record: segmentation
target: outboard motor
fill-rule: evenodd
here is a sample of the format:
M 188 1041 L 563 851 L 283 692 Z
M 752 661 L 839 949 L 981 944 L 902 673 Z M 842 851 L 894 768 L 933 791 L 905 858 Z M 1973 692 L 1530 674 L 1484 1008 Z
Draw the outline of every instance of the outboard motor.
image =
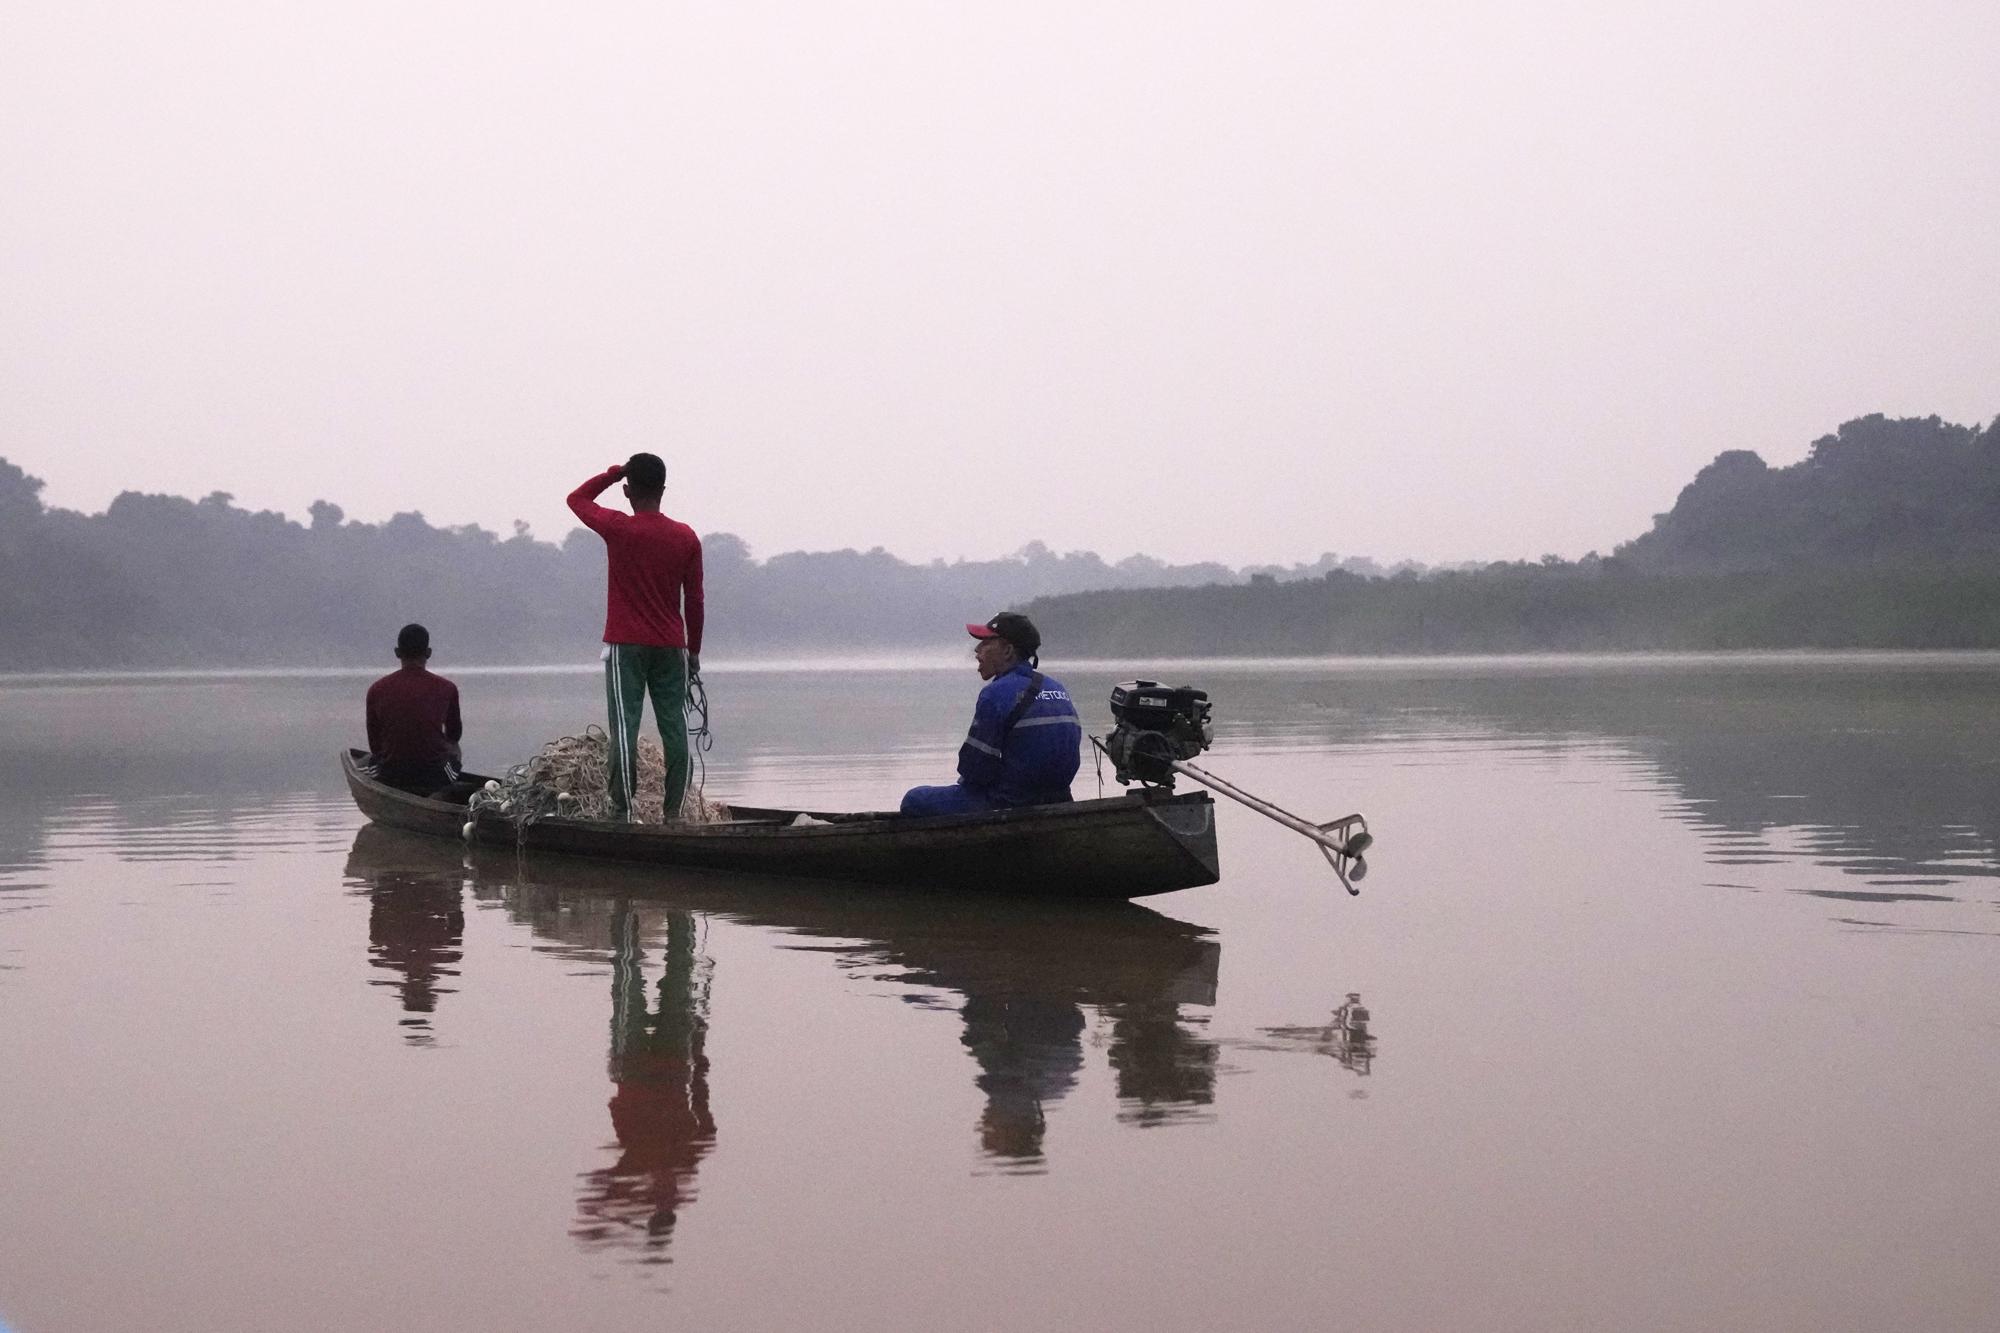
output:
M 1114 686 L 1109 703 L 1116 724 L 1102 744 L 1121 786 L 1134 782 L 1171 790 L 1176 780 L 1172 762 L 1192 760 L 1212 743 L 1211 704 L 1205 691 L 1185 686 L 1163 686 L 1151 680 L 1131 680 Z
M 1374 843 L 1363 816 L 1358 813 L 1322 823 L 1308 821 L 1248 792 L 1192 763 L 1212 743 L 1211 704 L 1205 691 L 1185 686 L 1166 686 L 1144 679 L 1122 682 L 1113 688 L 1109 703 L 1116 723 L 1107 738 L 1089 737 L 1094 745 L 1112 760 L 1116 777 L 1122 786 L 1136 781 L 1144 786 L 1171 791 L 1177 775 L 1183 775 L 1314 841 L 1349 893 L 1358 895 L 1356 884 L 1368 870 L 1362 853 Z

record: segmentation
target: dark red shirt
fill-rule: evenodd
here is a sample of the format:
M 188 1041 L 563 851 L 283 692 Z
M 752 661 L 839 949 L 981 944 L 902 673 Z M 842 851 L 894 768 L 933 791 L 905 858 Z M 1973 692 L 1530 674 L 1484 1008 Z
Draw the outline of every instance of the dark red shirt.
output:
M 689 526 L 655 512 L 627 514 L 597 505 L 594 499 L 617 480 L 614 470 L 608 470 L 579 487 L 567 497 L 568 505 L 581 521 L 605 540 L 608 554 L 607 607 L 604 642 L 681 648 L 700 653 L 704 618 L 702 554 L 699 538 Z
M 366 694 L 366 723 L 370 751 L 385 765 L 414 766 L 443 762 L 449 755 L 449 743 L 460 741 L 462 730 L 458 692 L 454 683 L 420 665 L 403 667 L 373 682 Z

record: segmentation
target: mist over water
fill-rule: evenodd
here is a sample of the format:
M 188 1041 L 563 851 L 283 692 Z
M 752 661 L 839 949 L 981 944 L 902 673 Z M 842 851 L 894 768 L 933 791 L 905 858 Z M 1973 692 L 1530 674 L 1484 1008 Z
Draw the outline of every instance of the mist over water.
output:
M 1097 911 L 516 858 L 362 827 L 332 761 L 359 730 L 361 676 L 319 674 L 0 681 L 0 1069 L 0 1169 L 13 1204 L 0 1221 L 0 1319 L 22 1329 L 593 1326 L 641 1318 L 720 1327 L 1036 1324 L 1096 1327 L 1974 1327 L 2000 1306 L 1988 1245 L 2000 1220 L 1989 1111 L 1999 1090 L 2000 656 L 1152 663 L 1146 673 L 1207 687 L 1217 702 L 1213 771 L 1312 819 L 1364 810 L 1380 841 L 1361 898 L 1347 898 L 1306 842 L 1232 804 L 1220 809 L 1221 884 Z M 970 666 L 823 670 L 712 667 L 709 794 L 763 803 L 880 809 L 913 783 L 946 779 L 975 687 Z M 466 702 L 468 762 L 490 771 L 598 718 L 600 682 L 588 672 L 455 672 Z M 1051 664 L 1096 730 L 1110 685 L 1141 664 Z

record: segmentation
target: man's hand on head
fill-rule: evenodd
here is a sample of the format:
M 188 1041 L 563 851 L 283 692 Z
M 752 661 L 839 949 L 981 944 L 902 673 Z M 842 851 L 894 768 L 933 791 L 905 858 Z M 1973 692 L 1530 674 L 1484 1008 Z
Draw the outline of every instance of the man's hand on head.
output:
M 613 481 L 618 480 L 624 476 L 625 466 L 623 463 L 617 463 L 612 465 L 607 469 L 607 473 Z

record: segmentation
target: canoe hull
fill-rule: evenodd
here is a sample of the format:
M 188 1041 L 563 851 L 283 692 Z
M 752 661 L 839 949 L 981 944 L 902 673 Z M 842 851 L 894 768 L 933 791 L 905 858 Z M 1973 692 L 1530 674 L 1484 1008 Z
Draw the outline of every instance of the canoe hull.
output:
M 503 817 L 487 812 L 476 819 L 473 839 L 481 845 L 519 846 L 523 851 L 686 867 L 999 894 L 1024 894 L 1079 899 L 1128 899 L 1212 884 L 1220 878 L 1213 803 L 1205 792 L 1170 795 L 1148 792 L 1111 798 L 965 815 L 916 818 L 897 815 L 815 814 L 824 822 L 794 827 L 797 811 L 737 807 L 732 822 L 708 825 L 642 825 L 550 818 L 519 829 Z M 346 751 L 341 759 L 350 790 L 361 812 L 377 824 L 434 836 L 459 838 L 467 818 L 465 808 L 409 795 L 377 783 L 360 768 L 360 752 Z
M 352 797 L 362 814 L 375 824 L 416 833 L 459 838 L 468 813 L 464 805 L 430 800 L 378 783 L 362 766 L 363 751 L 345 750 L 340 757 L 342 770 Z

